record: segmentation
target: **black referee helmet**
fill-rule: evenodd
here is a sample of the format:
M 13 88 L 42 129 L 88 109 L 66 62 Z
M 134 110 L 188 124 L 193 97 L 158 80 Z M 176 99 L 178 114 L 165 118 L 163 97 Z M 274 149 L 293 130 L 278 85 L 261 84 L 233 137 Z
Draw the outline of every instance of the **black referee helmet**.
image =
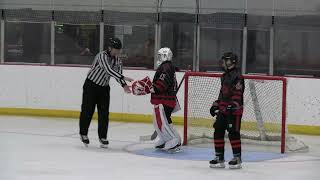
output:
M 111 38 L 109 38 L 108 41 L 108 47 L 110 47 L 116 49 L 121 49 L 122 47 L 122 45 L 121 40 L 115 37 Z

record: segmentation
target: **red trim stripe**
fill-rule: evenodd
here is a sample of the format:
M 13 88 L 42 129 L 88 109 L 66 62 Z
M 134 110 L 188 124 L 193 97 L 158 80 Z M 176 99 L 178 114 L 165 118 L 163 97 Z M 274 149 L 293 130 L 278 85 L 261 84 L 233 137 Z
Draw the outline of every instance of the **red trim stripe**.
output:
M 225 142 L 224 139 L 214 139 L 215 144 L 216 143 L 218 143 L 221 142 L 219 143 L 223 142 L 224 143 Z
M 159 107 L 156 107 L 155 109 L 156 121 L 160 131 L 162 132 L 162 124 L 160 112 Z
M 230 143 L 232 144 L 241 143 L 241 141 L 239 140 L 231 140 Z
M 232 148 L 240 148 L 241 146 L 241 144 L 235 144 L 237 145 L 232 145 Z
M 241 96 L 235 95 L 236 96 L 232 96 L 231 99 L 234 100 L 241 100 L 243 98 Z
M 215 144 L 215 147 L 218 148 L 224 147 L 224 144 Z
M 240 91 L 234 91 L 234 95 L 240 95 L 241 97 L 242 93 L 241 91 Z

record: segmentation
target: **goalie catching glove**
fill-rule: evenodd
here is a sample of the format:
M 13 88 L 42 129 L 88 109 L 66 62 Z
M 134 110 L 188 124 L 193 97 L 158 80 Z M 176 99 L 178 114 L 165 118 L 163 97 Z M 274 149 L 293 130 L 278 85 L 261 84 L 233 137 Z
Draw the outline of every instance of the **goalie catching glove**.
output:
M 141 80 L 136 80 L 138 81 L 133 82 L 132 87 L 132 91 L 134 95 L 144 95 L 154 92 L 151 80 L 150 79 L 147 75 L 146 77 Z

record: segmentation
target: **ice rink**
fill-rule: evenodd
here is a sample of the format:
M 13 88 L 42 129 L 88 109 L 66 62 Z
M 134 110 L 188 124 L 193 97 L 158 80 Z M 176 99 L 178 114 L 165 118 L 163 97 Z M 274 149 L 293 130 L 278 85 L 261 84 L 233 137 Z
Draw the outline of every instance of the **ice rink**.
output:
M 0 180 L 121 180 L 202 180 L 223 179 L 230 180 L 234 179 L 255 180 L 319 180 L 320 176 L 320 136 L 297 136 L 301 139 L 309 146 L 309 152 L 305 153 L 289 153 L 283 156 L 278 153 L 279 157 L 271 160 L 262 160 L 250 161 L 250 155 L 254 157 L 254 154 L 243 151 L 248 160 L 244 159 L 243 168 L 239 170 L 221 169 L 211 169 L 207 160 L 197 160 L 192 158 L 188 159 L 191 154 L 184 154 L 184 158 L 179 159 L 177 155 L 173 155 L 165 156 L 154 150 L 149 150 L 152 145 L 147 143 L 141 144 L 139 137 L 143 135 L 147 135 L 153 133 L 152 124 L 125 123 L 113 122 L 110 123 L 108 137 L 110 144 L 108 149 L 100 149 L 97 137 L 97 121 L 93 121 L 90 128 L 89 137 L 91 142 L 88 148 L 84 147 L 80 141 L 78 134 L 78 120 L 74 119 L 66 119 L 35 117 L 24 117 L 0 116 Z M 140 153 L 145 148 L 154 154 L 159 155 L 155 157 L 143 155 L 136 152 L 138 148 Z M 208 160 L 213 157 L 207 157 Z

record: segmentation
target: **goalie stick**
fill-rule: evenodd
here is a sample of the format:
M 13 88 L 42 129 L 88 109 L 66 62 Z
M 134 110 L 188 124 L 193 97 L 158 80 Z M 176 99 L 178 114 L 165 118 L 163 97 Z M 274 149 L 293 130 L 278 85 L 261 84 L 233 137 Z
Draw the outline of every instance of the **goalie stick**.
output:
M 155 140 L 157 136 L 157 132 L 155 131 L 150 135 L 140 136 L 140 141 L 151 141 Z M 185 78 L 185 74 L 184 74 L 181 81 L 180 82 L 177 89 L 176 94 L 177 94 Z M 191 67 L 189 64 L 187 72 L 188 71 L 190 71 Z

